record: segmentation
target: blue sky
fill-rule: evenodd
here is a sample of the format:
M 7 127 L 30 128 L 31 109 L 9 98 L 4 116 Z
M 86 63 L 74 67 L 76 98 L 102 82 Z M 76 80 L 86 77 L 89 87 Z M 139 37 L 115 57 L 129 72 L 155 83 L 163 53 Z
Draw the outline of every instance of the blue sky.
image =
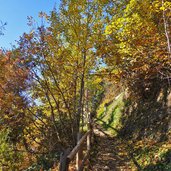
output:
M 31 28 L 27 25 L 27 16 L 32 16 L 36 21 L 40 22 L 40 20 L 38 17 L 39 12 L 42 11 L 48 13 L 52 10 L 56 2 L 57 9 L 60 2 L 60 0 L 0 0 L 0 21 L 5 22 L 7 22 L 7 25 L 5 26 L 4 35 L 2 36 L 0 36 L 0 48 L 2 47 L 6 49 L 10 49 L 12 47 L 11 44 L 14 45 L 16 45 L 16 41 L 14 40 L 19 40 L 19 36 L 20 36 L 25 32 L 29 32 Z

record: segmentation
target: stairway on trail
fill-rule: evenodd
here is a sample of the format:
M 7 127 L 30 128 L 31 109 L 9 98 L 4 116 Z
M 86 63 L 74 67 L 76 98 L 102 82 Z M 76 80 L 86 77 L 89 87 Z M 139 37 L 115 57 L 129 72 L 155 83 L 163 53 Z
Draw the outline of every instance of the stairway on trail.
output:
M 91 170 L 94 171 L 132 171 L 130 164 L 130 159 L 129 159 L 126 151 L 125 146 L 121 141 L 115 138 L 113 138 L 106 133 L 105 132 L 101 127 L 96 127 L 98 128 L 94 129 L 95 139 L 96 149 L 95 147 L 96 154 L 93 154 L 95 155 L 91 157 L 94 159 L 91 159 Z

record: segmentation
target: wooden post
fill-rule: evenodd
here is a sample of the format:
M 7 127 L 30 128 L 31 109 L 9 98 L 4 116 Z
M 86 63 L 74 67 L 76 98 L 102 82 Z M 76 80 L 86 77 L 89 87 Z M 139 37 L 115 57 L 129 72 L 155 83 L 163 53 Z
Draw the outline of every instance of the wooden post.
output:
M 91 143 L 93 133 L 92 122 L 92 113 L 89 113 L 88 118 L 88 129 L 90 132 L 87 136 L 87 159 L 86 160 L 90 160 L 89 159 L 90 157 Z M 87 163 L 87 164 L 88 169 L 90 165 L 89 161 Z M 84 168 L 80 169 L 83 170 L 83 169 Z
M 79 170 L 82 163 L 83 155 L 83 147 L 82 145 L 76 155 L 76 170 Z M 77 141 L 78 143 L 81 138 L 81 135 L 83 135 L 79 132 L 77 136 Z
M 90 130 L 90 133 L 87 137 L 87 151 L 89 152 L 90 151 L 91 141 L 92 131 L 91 118 L 91 114 L 90 112 L 88 119 L 88 130 Z
M 91 132 L 87 137 L 87 151 L 90 151 L 91 141 Z

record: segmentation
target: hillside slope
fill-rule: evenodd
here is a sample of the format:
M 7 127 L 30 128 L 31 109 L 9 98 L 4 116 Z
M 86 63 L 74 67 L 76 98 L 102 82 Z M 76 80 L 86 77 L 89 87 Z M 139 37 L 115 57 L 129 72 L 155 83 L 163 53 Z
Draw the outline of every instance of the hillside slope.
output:
M 150 100 L 143 100 L 135 101 L 128 95 L 129 93 L 121 89 L 116 92 L 116 87 L 112 86 L 109 86 L 99 107 L 97 111 L 97 123 L 101 125 L 107 134 L 109 134 L 113 137 L 119 142 L 122 141 L 125 146 L 124 148 L 127 150 L 127 156 L 131 159 L 132 163 L 132 170 L 155 171 L 167 171 L 171 170 L 171 141 L 170 118 L 170 103 L 169 99 L 171 95 L 169 93 L 165 99 L 167 99 L 166 105 L 163 104 L 162 90 L 156 99 Z M 108 144 L 105 145 L 108 146 Z

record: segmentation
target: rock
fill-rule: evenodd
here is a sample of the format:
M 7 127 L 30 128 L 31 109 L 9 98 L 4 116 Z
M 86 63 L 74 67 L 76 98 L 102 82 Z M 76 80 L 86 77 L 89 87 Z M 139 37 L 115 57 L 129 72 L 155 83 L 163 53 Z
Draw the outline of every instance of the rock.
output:
M 111 169 L 107 166 L 105 166 L 104 169 L 105 171 L 109 171 Z

